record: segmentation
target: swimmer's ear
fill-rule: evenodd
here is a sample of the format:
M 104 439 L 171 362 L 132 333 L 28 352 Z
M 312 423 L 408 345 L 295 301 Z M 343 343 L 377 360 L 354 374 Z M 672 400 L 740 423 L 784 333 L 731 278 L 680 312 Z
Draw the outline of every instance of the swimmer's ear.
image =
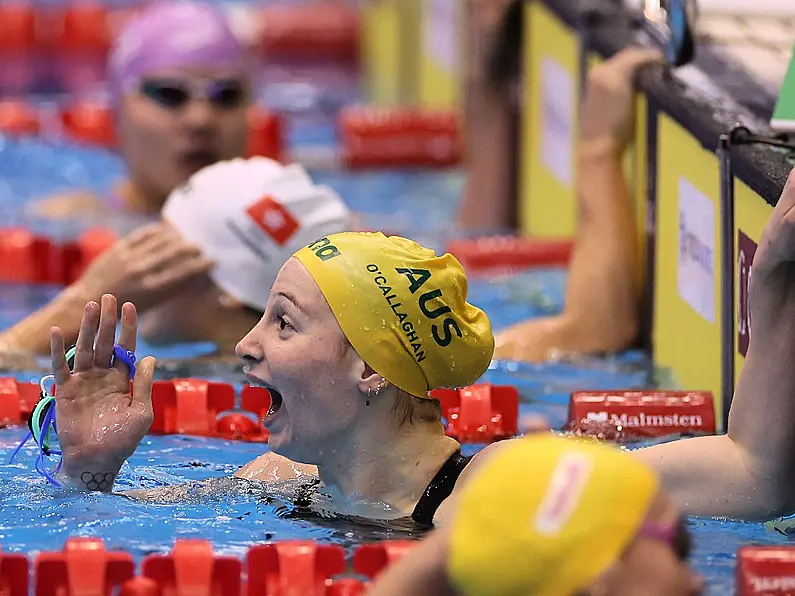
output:
M 368 365 L 364 362 L 364 369 L 358 384 L 359 391 L 365 394 L 369 392 L 372 394 L 382 389 L 385 383 L 384 378 L 375 371 Z

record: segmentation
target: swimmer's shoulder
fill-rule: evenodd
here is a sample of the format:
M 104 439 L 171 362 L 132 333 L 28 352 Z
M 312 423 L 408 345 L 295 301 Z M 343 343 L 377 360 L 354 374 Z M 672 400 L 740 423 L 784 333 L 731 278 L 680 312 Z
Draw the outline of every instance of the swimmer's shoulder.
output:
M 463 488 L 489 458 L 511 445 L 515 439 L 496 442 L 487 446 L 475 454 L 460 474 L 453 490 L 449 497 L 442 502 L 434 515 L 434 526 L 444 525 L 451 517 L 455 508 L 455 504 L 458 497 Z
M 267 452 L 244 466 L 235 473 L 235 477 L 266 482 L 276 482 L 306 476 L 318 477 L 318 472 L 316 466 L 298 463 L 271 452 Z
M 79 214 L 102 214 L 110 212 L 109 208 L 96 194 L 86 191 L 74 191 L 55 195 L 33 202 L 28 208 L 30 214 L 36 216 L 57 219 L 65 218 Z

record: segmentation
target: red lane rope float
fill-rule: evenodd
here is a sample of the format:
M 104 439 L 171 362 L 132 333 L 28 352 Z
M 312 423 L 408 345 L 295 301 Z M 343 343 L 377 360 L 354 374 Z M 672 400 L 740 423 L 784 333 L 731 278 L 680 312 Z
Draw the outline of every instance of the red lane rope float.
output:
M 208 541 L 183 539 L 176 542 L 170 555 L 150 555 L 143 559 L 142 566 L 142 575 L 156 583 L 164 594 L 203 596 L 240 596 L 242 582 L 241 578 L 243 566 L 240 560 L 235 557 L 214 555 L 212 546 Z
M 102 102 L 90 100 L 76 100 L 63 107 L 60 113 L 61 124 L 65 135 L 72 139 L 86 144 L 95 145 L 110 149 L 116 146 L 115 124 L 112 112 L 108 106 Z
M 353 8 L 342 3 L 314 2 L 295 6 L 281 5 L 263 7 L 259 14 L 262 53 L 267 59 L 274 60 L 299 61 L 310 60 L 316 63 L 319 57 L 330 62 L 357 63 L 359 54 L 360 28 L 358 12 Z
M 249 550 L 247 558 L 248 581 L 246 587 L 246 596 L 259 596 L 263 594 L 322 594 L 324 589 L 331 583 L 331 578 L 346 571 L 345 551 L 340 545 L 321 544 L 305 540 L 291 540 L 270 544 L 254 546 Z
M 353 565 L 356 573 L 366 576 L 372 580 L 378 577 L 385 569 L 399 560 L 417 545 L 417 541 L 399 540 L 378 543 L 361 545 L 357 548 L 354 554 Z
M 0 585 L 4 594 L 8 596 L 28 596 L 29 574 L 29 566 L 27 557 L 23 554 L 3 553 L 0 549 Z
M 36 62 L 37 38 L 36 31 L 36 13 L 32 3 L 12 0 L 0 2 L 0 89 L 4 94 L 17 95 L 29 92 L 36 84 L 39 74 Z
M 361 545 L 355 549 L 353 569 L 348 569 L 343 548 L 338 545 L 324 544 L 309 540 L 290 540 L 251 546 L 244 560 L 216 554 L 210 541 L 198 539 L 177 539 L 170 553 L 146 556 L 140 564 L 140 575 L 135 575 L 135 566 L 131 555 L 123 551 L 106 551 L 102 539 L 70 537 L 61 552 L 43 552 L 36 556 L 33 579 L 36 596 L 175 596 L 183 595 L 202 596 L 358 596 L 366 593 L 367 583 L 347 576 L 352 572 L 374 577 L 388 565 L 394 563 L 417 542 L 399 541 Z M 28 558 L 23 554 L 0 554 L 0 579 L 8 596 L 28 596 Z
M 117 239 L 115 232 L 102 228 L 93 228 L 85 230 L 74 241 L 62 243 L 55 242 L 45 237 L 35 235 L 31 230 L 20 227 L 0 228 L 0 283 L 52 284 L 70 284 L 79 277 L 91 261 L 108 249 Z
M 12 378 L 0 378 L 0 427 L 24 424 L 30 416 L 40 396 L 40 388 L 38 383 L 28 383 L 20 382 Z
M 128 553 L 117 551 L 106 551 L 100 538 L 69 538 L 61 553 L 43 552 L 38 555 L 35 561 L 35 596 L 60 596 L 65 594 L 75 596 L 96 596 L 113 594 L 125 582 L 133 578 L 135 569 L 132 556 Z
M 0 3 L 0 53 L 26 51 L 31 51 L 37 47 L 37 35 L 36 31 L 37 15 L 35 8 L 30 2 L 9 0 Z
M 403 167 L 448 167 L 458 165 L 462 159 L 463 138 L 460 114 L 455 111 L 436 110 L 417 108 L 377 108 L 369 106 L 347 107 L 340 111 L 337 122 L 343 163 L 350 168 Z
M 57 23 L 54 39 L 58 51 L 66 54 L 85 53 L 91 53 L 96 54 L 104 58 L 110 49 L 111 43 L 110 11 L 102 3 L 84 0 L 79 2 L 75 2 L 56 15 Z
M 51 41 L 56 44 L 52 50 L 53 55 L 50 62 L 55 69 L 55 77 L 66 92 L 74 93 L 93 85 L 102 83 L 107 79 L 106 72 L 107 57 L 111 43 L 111 33 L 109 21 L 109 10 L 99 2 L 83 0 L 72 4 L 61 11 L 55 11 Z
M 170 554 L 146 556 L 140 565 L 140 575 L 136 575 L 132 555 L 123 551 L 107 551 L 99 538 L 70 537 L 61 552 L 42 552 L 35 557 L 33 583 L 35 596 L 108 596 L 117 593 L 121 596 L 319 596 L 358 596 L 365 593 L 367 584 L 352 578 L 334 577 L 347 572 L 343 551 L 340 546 L 308 541 L 284 541 L 251 547 L 244 562 L 233 556 L 215 555 L 210 541 L 177 539 Z M 783 545 L 763 546 L 742 546 L 737 553 L 735 571 L 738 596 L 784 595 L 795 593 L 795 547 Z M 419 543 L 415 541 L 386 541 L 355 547 L 351 571 L 374 579 L 389 566 L 395 563 Z M 25 554 L 0 553 L 0 584 L 7 596 L 28 596 L 28 579 L 29 560 Z M 244 583 L 244 570 L 249 582 Z
M 530 268 L 543 267 L 564 267 L 569 264 L 574 242 L 570 239 L 537 239 L 507 236 L 496 236 L 465 240 L 451 241 L 446 250 L 459 260 L 468 273 L 478 273 L 513 272 Z
M 63 281 L 52 268 L 62 265 L 61 260 L 51 241 L 47 238 L 35 236 L 30 230 L 23 228 L 5 228 L 0 231 L 0 281 L 8 283 L 54 283 Z
M 442 407 L 442 415 L 447 421 L 445 433 L 462 443 L 489 443 L 515 436 L 518 432 L 519 398 L 517 388 L 510 386 L 494 386 L 490 384 L 481 384 L 455 390 L 441 389 L 432 391 L 431 395 L 439 399 Z
M 264 156 L 279 161 L 286 160 L 284 123 L 283 118 L 275 112 L 258 106 L 251 108 L 248 115 L 249 129 L 246 150 L 247 156 Z
M 0 101 L 0 133 L 16 136 L 23 136 L 36 135 L 41 132 L 41 128 L 39 116 L 36 110 L 27 103 L 22 101 L 6 100 Z

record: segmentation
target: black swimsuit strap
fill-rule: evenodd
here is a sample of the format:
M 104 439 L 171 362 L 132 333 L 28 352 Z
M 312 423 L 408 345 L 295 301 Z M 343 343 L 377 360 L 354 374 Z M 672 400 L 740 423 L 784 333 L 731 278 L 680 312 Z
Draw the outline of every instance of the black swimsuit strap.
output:
M 432 526 L 435 513 L 443 501 L 450 496 L 461 473 L 472 458 L 472 456 L 462 456 L 460 451 L 456 451 L 444 464 L 427 487 L 416 505 L 411 517 L 418 524 Z

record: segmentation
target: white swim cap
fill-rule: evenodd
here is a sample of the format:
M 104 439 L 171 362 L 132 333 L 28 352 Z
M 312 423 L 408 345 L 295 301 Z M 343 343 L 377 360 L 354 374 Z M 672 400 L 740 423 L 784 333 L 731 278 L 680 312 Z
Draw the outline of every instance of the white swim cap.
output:
M 210 275 L 214 282 L 229 295 L 253 308 L 264 312 L 272 284 L 280 268 L 297 250 L 321 237 L 348 230 L 350 223 L 350 213 L 341 198 L 327 186 L 316 186 L 303 168 L 298 165 L 285 166 L 262 156 L 216 163 L 197 172 L 182 186 L 172 192 L 163 208 L 162 215 L 188 241 L 194 244 L 217 263 Z

